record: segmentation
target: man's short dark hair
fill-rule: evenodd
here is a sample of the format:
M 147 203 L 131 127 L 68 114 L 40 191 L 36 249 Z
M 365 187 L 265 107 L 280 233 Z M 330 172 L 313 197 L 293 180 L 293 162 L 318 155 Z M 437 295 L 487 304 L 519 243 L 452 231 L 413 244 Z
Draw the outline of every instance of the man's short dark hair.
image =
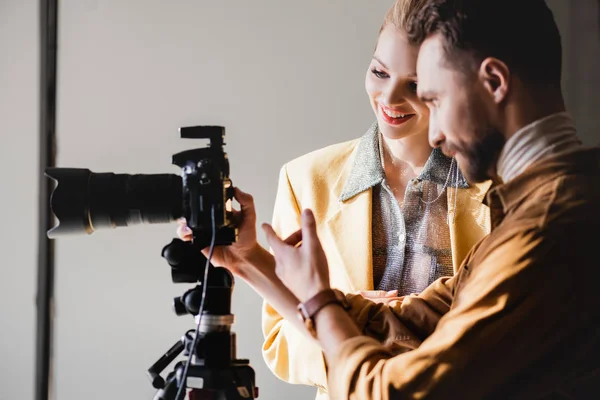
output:
M 437 34 L 442 35 L 446 61 L 453 66 L 462 70 L 478 66 L 486 57 L 495 57 L 507 64 L 512 73 L 518 76 L 527 84 L 560 87 L 562 56 L 561 38 L 552 13 L 544 0 L 426 0 L 425 5 L 412 17 L 407 30 L 409 40 L 414 44 L 419 45 L 431 35 Z

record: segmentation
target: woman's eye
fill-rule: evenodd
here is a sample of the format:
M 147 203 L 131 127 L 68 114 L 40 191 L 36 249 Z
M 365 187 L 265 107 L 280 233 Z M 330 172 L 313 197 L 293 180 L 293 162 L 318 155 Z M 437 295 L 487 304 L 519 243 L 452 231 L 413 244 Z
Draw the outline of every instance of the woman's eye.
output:
M 377 69 L 378 68 L 372 68 L 371 71 L 374 75 L 381 79 L 389 78 L 389 75 L 386 73 Z
M 411 90 L 415 93 L 417 92 L 417 82 L 415 81 L 413 81 L 409 83 L 409 86 Z

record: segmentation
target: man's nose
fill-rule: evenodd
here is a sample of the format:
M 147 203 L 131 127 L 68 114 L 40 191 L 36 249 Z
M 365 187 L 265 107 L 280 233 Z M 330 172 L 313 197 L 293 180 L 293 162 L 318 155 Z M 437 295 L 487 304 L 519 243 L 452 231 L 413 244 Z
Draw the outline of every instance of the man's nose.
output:
M 436 119 L 433 114 L 430 114 L 429 123 L 429 127 L 428 136 L 429 144 L 434 148 L 440 147 L 444 141 L 445 137 L 440 129 Z

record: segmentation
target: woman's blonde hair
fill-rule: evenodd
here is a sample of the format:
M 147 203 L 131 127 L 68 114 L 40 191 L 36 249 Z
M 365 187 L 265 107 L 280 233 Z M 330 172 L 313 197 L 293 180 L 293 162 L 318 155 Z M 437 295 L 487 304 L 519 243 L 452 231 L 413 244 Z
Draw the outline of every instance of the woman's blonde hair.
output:
M 401 31 L 406 31 L 411 17 L 421 9 L 428 0 L 395 0 L 393 5 L 388 11 L 381 26 L 379 33 L 387 26 L 390 25 Z

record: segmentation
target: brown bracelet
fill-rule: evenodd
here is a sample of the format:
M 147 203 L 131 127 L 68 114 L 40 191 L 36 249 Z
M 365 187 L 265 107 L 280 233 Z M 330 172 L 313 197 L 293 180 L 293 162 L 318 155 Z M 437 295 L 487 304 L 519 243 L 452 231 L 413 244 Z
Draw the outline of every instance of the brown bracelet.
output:
M 325 289 L 314 296 L 305 302 L 300 304 L 297 306 L 299 317 L 311 335 L 316 338 L 316 330 L 314 320 L 314 318 L 319 311 L 329 304 L 338 304 L 346 310 L 350 308 L 342 291 L 332 289 Z

